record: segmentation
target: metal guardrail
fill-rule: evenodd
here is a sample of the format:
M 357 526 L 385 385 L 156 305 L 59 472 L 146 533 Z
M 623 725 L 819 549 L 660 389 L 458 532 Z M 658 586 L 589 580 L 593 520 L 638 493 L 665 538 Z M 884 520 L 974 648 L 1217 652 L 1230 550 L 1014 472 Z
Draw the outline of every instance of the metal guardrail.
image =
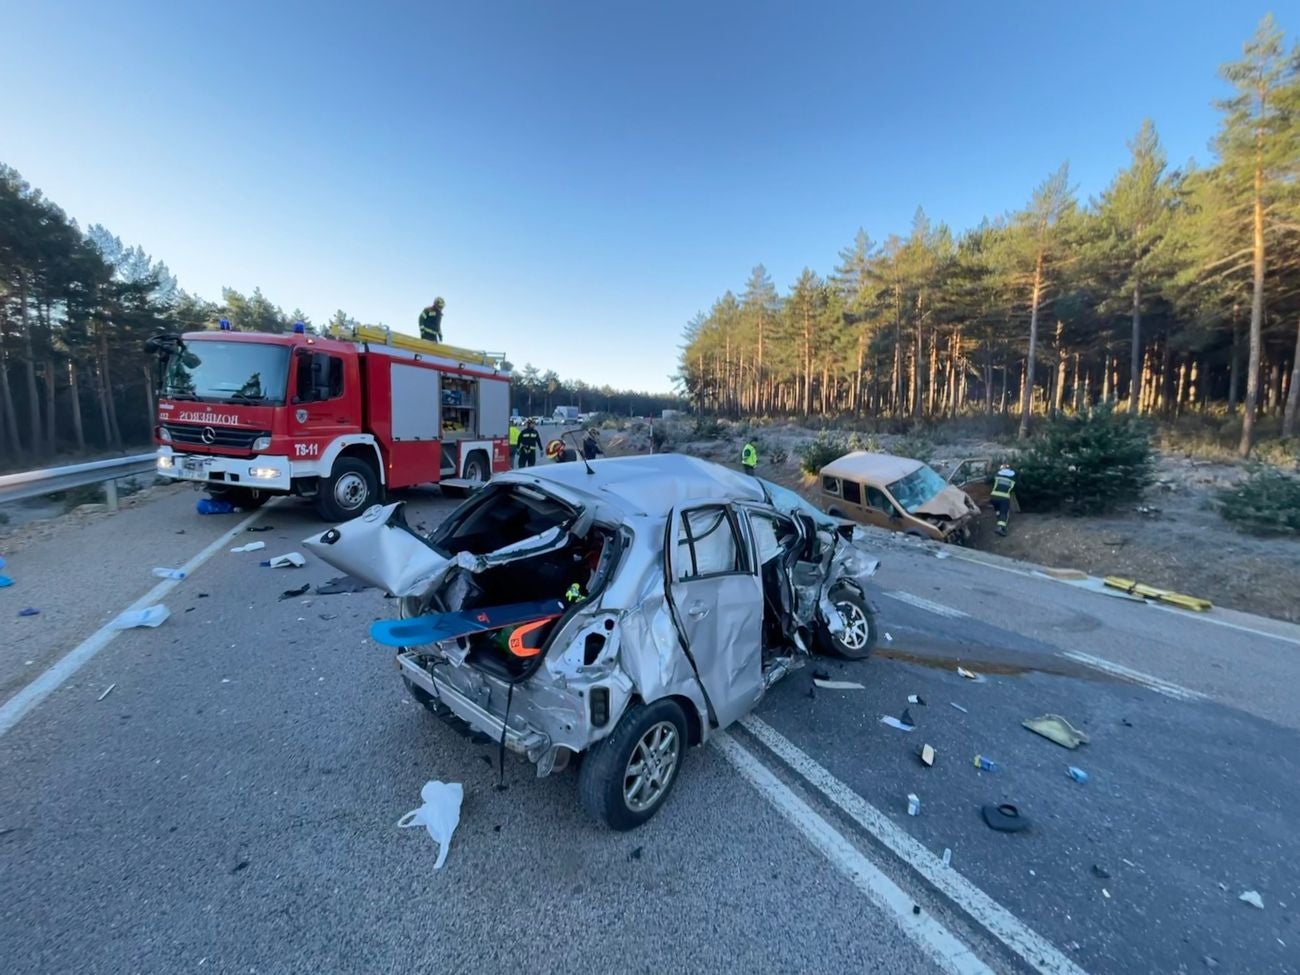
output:
M 18 501 L 97 483 L 104 483 L 107 503 L 110 510 L 116 510 L 118 506 L 116 479 L 150 473 L 156 471 L 156 453 L 151 452 L 129 456 L 0 476 L 0 504 Z

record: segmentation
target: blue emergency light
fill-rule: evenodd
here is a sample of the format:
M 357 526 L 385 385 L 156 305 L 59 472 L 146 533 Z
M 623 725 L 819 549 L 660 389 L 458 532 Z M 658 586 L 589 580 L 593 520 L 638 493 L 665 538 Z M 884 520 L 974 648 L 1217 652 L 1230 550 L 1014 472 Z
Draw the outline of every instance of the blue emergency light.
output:
M 305 334 L 305 324 L 301 321 L 296 321 L 293 326 L 293 332 L 296 334 Z
M 232 330 L 231 323 L 226 319 L 219 320 L 219 330 L 228 331 Z

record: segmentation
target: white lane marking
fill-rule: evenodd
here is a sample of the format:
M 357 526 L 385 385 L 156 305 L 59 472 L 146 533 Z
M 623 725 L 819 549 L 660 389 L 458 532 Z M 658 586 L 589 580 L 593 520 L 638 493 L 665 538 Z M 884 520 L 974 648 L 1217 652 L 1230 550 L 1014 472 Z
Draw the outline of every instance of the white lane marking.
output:
M 107 623 L 6 701 L 0 708 L 0 737 L 8 732 L 32 710 L 116 637 L 121 631 L 112 629 Z M 267 508 L 255 512 L 215 540 L 180 568 L 188 576 L 256 521 Z M 139 610 L 155 603 L 185 580 L 168 579 L 160 582 L 124 611 Z
M 1089 654 L 1076 651 L 1063 651 L 1066 657 L 1125 680 L 1145 686 L 1154 691 L 1179 700 L 1192 702 L 1206 699 L 1207 695 Z
M 913 914 L 915 901 L 868 859 L 825 819 L 798 796 L 749 751 L 724 732 L 713 737 L 713 742 L 725 758 L 817 849 L 855 885 L 870 901 L 894 920 L 898 926 L 940 969 L 953 975 L 992 975 L 992 970 L 974 954 L 968 946 L 928 912 Z
M 1253 635 L 1272 639 L 1300 646 L 1300 639 L 1290 636 L 1256 628 L 1222 619 L 1214 615 L 1212 609 L 1207 613 L 1197 613 L 1151 600 L 1131 600 L 1144 603 L 1160 610 L 1173 613 L 1189 621 L 1217 625 Z M 1103 581 L 1099 577 L 1091 576 L 1086 580 L 1073 580 L 1056 578 L 1041 571 L 1028 571 L 982 560 L 958 553 L 954 556 L 968 564 L 983 566 L 1033 579 L 1065 584 L 1088 591 L 1110 596 L 1120 591 L 1106 592 L 1093 588 L 1093 584 L 1099 584 Z
M 1045 975 L 1084 975 L 1084 971 L 1052 944 L 950 866 L 945 867 L 941 860 L 867 801 L 770 726 L 755 716 L 747 715 L 740 723 L 830 801 L 936 888 L 1034 970 Z
M 883 594 L 921 609 L 952 619 L 968 618 L 969 614 L 951 607 L 946 606 L 906 592 L 898 591 L 883 591 Z

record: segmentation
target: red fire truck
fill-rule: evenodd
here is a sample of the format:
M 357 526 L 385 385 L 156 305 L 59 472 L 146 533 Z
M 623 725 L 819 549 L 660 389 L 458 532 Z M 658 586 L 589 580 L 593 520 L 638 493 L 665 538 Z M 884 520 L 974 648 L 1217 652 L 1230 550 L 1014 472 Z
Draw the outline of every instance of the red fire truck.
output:
M 364 326 L 328 337 L 309 336 L 299 325 L 292 334 L 246 333 L 223 329 L 154 338 L 147 347 L 160 358 L 157 473 L 175 479 L 202 483 L 212 496 L 245 508 L 257 507 L 276 493 L 313 498 L 322 516 L 334 522 L 354 517 L 381 500 L 385 490 L 437 482 L 445 492 L 462 496 L 496 472 L 509 469 L 510 376 L 501 356 L 465 350 Z

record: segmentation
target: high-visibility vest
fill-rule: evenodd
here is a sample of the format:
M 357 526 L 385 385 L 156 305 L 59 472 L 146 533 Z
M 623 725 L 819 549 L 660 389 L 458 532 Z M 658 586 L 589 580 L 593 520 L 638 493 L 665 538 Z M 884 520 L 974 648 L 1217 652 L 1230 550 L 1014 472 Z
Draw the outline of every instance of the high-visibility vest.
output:
M 998 498 L 1009 498 L 1014 489 L 1015 483 L 1013 478 L 1002 475 L 996 475 L 991 493 L 991 497 Z
M 757 451 L 755 447 L 752 443 L 747 443 L 742 450 L 742 465 L 748 467 L 753 467 L 757 465 L 758 459 Z
M 513 447 L 518 445 L 520 433 L 520 429 L 512 424 L 509 428 L 509 445 Z

